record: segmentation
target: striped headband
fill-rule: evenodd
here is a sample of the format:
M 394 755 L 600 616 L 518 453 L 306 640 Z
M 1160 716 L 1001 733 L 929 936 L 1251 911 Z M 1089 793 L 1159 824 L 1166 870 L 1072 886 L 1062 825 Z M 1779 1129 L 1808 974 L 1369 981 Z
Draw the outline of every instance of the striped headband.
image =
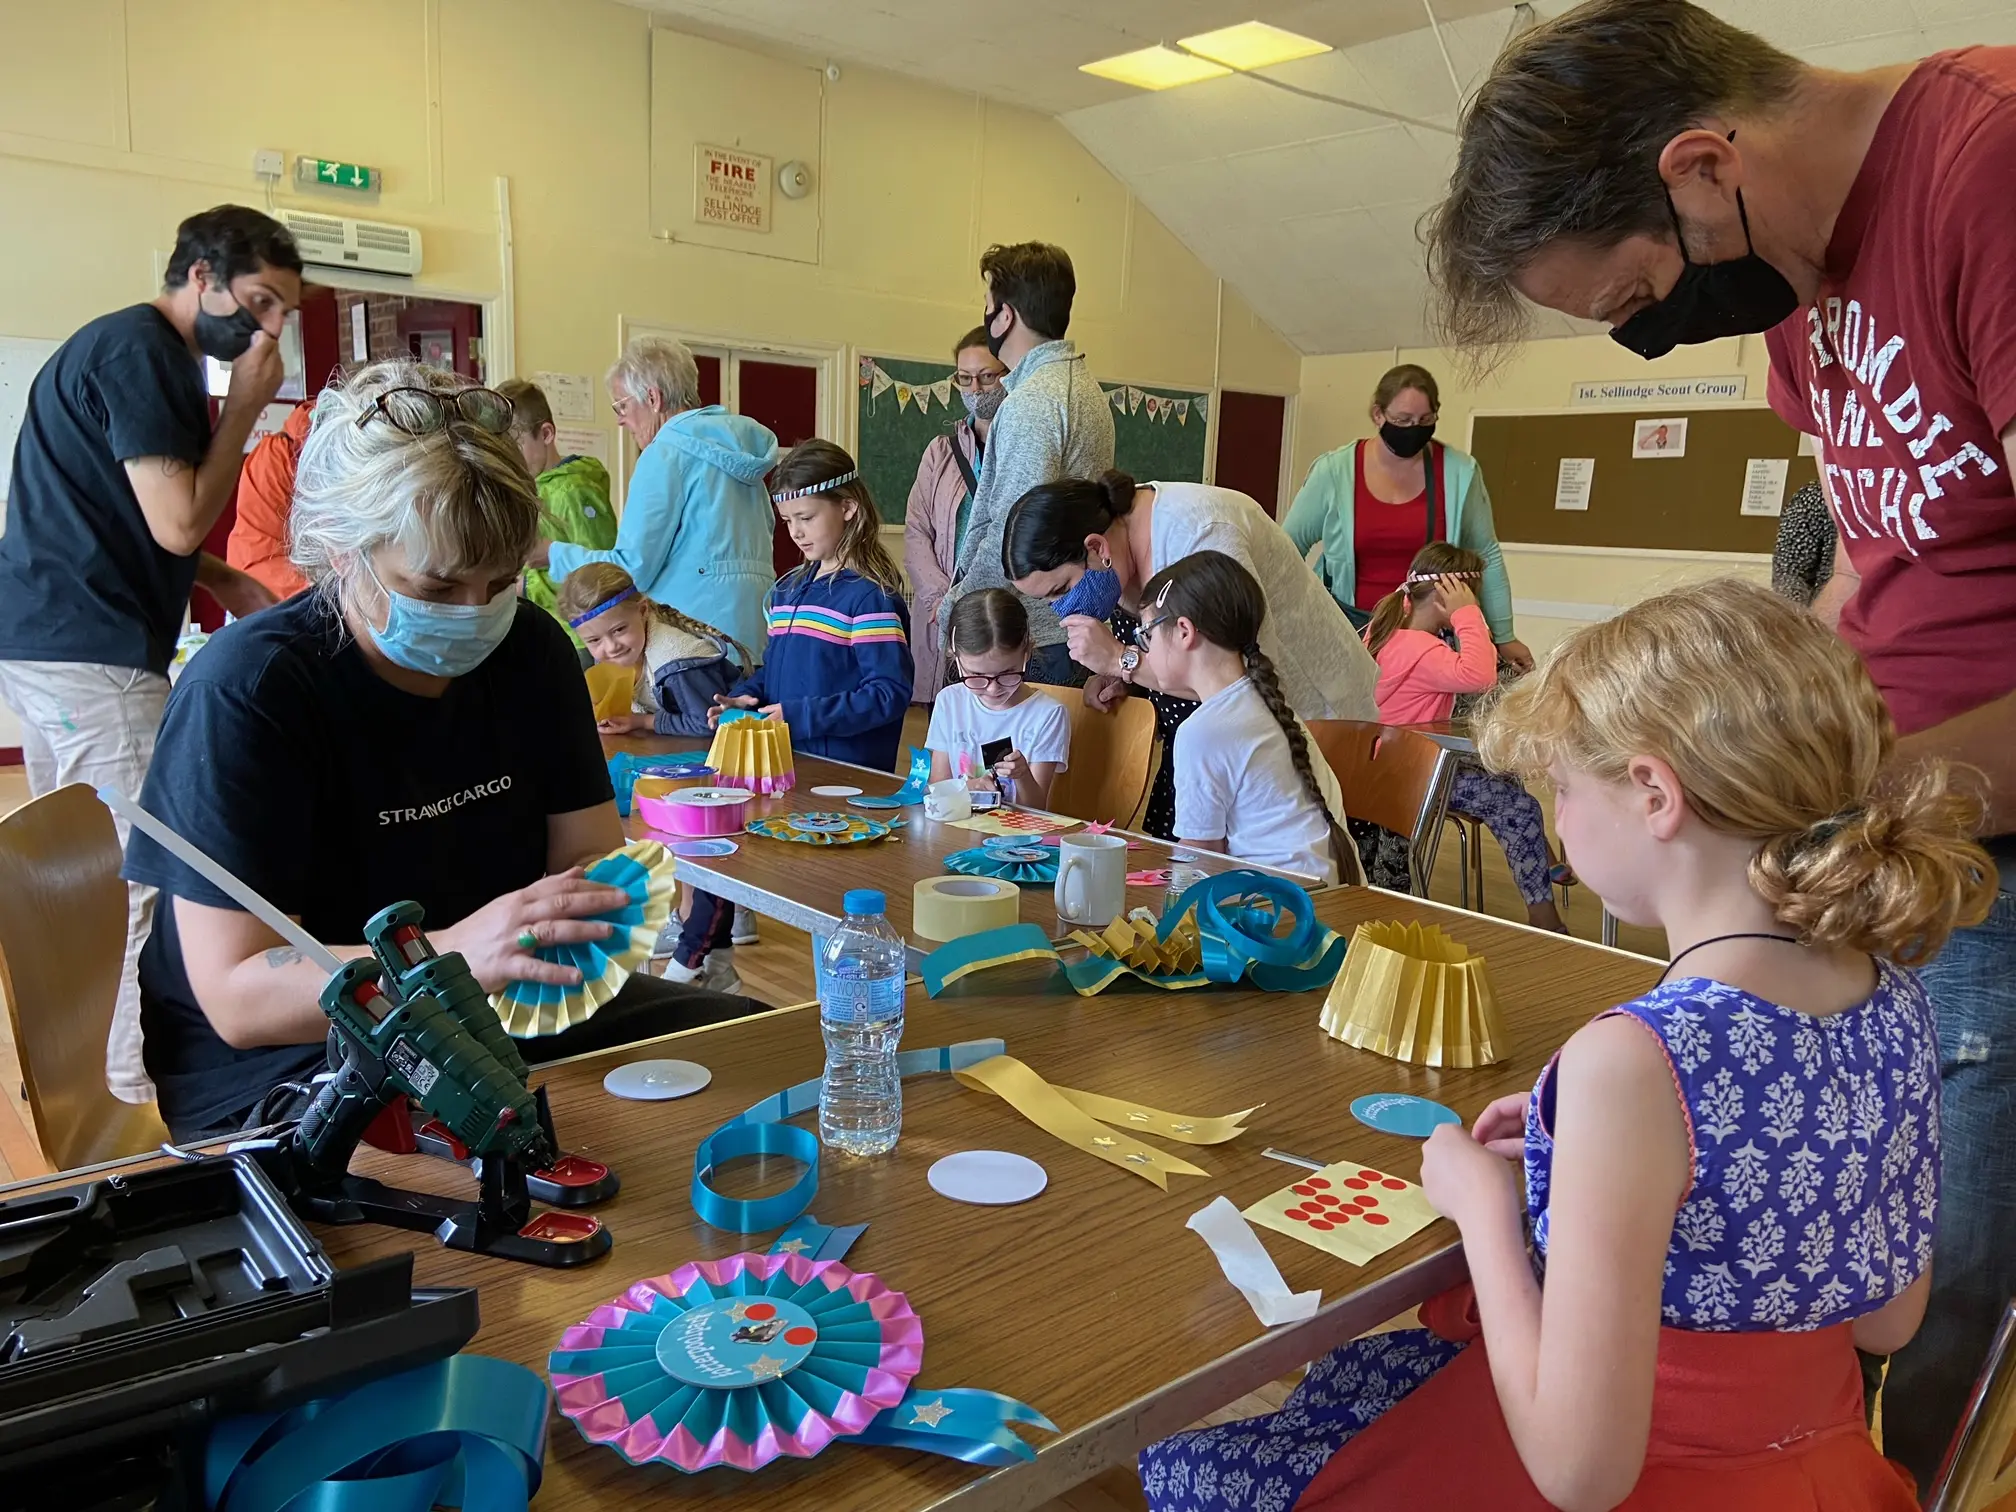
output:
M 779 504 L 810 495 L 826 492 L 859 479 L 859 468 L 810 486 L 772 495 L 773 504 Z
M 633 585 L 618 592 L 580 615 L 572 617 L 569 621 L 571 627 L 577 629 L 619 604 L 628 600 L 639 596 L 639 590 Z
M 1436 572 L 1418 573 L 1410 572 L 1404 581 L 1406 585 L 1437 582 L 1441 579 L 1447 577 L 1463 580 L 1481 579 L 1482 572 Z

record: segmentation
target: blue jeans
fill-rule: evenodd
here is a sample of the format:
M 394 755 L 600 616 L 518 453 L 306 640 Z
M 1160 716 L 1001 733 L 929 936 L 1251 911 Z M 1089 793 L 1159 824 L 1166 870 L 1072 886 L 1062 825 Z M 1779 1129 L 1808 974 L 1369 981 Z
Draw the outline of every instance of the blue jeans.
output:
M 1035 647 L 1027 666 L 1026 676 L 1032 681 L 1057 686 L 1083 687 L 1090 674 L 1086 668 L 1071 660 L 1067 645 L 1061 643 Z
M 1937 1009 L 1942 1073 L 1942 1179 L 1931 1297 L 1922 1329 L 1908 1346 L 1893 1356 L 1883 1394 L 1884 1451 L 1915 1474 L 1921 1491 L 1929 1488 L 1962 1414 L 2005 1304 L 2016 1294 L 2016 1091 L 2016 895 L 2004 890 L 1983 924 L 1957 934 L 1922 975 Z

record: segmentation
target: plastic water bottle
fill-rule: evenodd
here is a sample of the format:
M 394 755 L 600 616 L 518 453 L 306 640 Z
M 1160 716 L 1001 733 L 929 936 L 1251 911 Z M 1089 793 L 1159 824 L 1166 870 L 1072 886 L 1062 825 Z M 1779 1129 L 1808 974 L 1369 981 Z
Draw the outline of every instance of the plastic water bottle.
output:
M 849 890 L 844 896 L 845 922 L 820 948 L 815 963 L 822 1026 L 827 1052 L 819 1105 L 819 1131 L 822 1144 L 855 1155 L 882 1155 L 897 1145 L 901 1122 L 901 1093 L 896 1051 L 903 1032 L 906 947 L 885 918 L 885 895 L 875 890 Z

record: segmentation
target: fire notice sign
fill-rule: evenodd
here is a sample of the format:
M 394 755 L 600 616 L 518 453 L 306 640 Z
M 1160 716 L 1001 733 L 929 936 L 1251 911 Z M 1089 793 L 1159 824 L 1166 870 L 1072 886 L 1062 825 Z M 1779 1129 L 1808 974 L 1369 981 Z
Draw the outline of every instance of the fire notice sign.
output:
M 699 223 L 764 233 L 771 231 L 772 159 L 705 144 L 696 145 L 696 197 L 695 218 Z

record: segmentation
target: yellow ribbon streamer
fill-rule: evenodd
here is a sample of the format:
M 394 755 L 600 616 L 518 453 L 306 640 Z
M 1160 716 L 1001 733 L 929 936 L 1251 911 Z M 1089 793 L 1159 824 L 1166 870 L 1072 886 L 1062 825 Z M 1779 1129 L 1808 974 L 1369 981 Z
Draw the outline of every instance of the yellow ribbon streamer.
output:
M 1157 940 L 1157 919 L 1145 910 L 1137 910 L 1135 915 L 1117 915 L 1099 935 L 1085 930 L 1073 931 L 1068 938 L 1088 949 L 1094 955 L 1116 960 L 1132 968 L 1154 974 L 1188 975 L 1199 970 L 1201 963 L 1201 946 L 1193 913 L 1180 922 L 1167 941 Z
M 1057 1093 L 1096 1120 L 1137 1133 L 1146 1133 L 1194 1145 L 1213 1145 L 1227 1142 L 1245 1132 L 1242 1121 L 1266 1104 L 1257 1105 L 1231 1115 L 1212 1117 L 1198 1117 L 1149 1108 L 1142 1104 L 1062 1087 L 1053 1087 Z
M 959 1083 L 1000 1097 L 1024 1117 L 1063 1142 L 1148 1179 L 1166 1192 L 1168 1174 L 1209 1175 L 1202 1169 L 1139 1141 L 1129 1130 L 1143 1130 L 1193 1144 L 1221 1143 L 1244 1131 L 1237 1124 L 1254 1109 L 1219 1118 L 1196 1118 L 1146 1108 L 1139 1104 L 1054 1086 L 1014 1057 L 997 1056 L 954 1073 Z

